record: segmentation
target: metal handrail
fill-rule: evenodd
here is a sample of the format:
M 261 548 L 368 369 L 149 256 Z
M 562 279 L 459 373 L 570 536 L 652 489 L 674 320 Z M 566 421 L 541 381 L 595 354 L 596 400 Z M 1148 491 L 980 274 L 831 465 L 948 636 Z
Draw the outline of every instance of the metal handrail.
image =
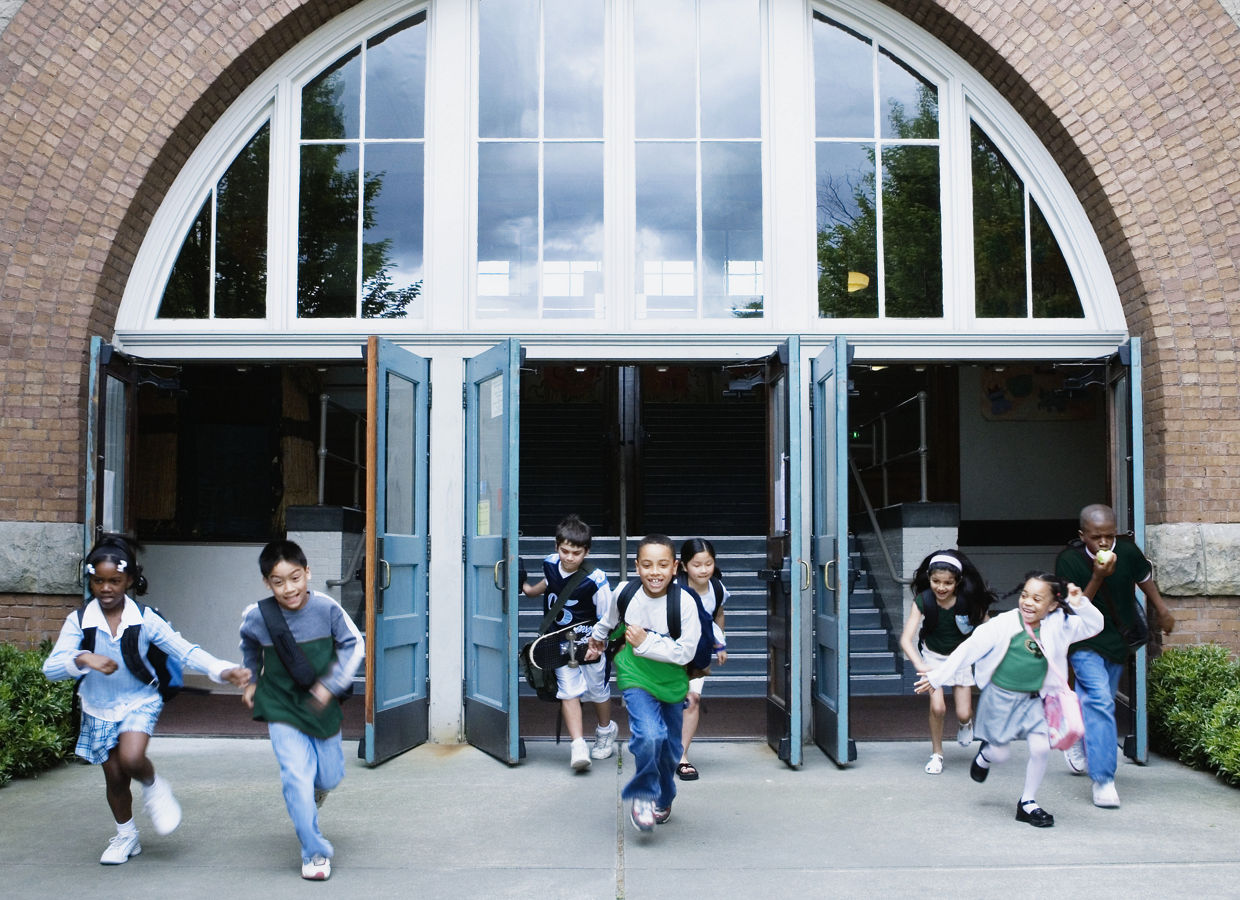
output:
M 860 495 L 892 580 L 897 583 L 907 585 L 913 583 L 913 579 L 900 576 L 897 572 L 884 536 L 880 527 L 866 488 L 862 480 L 860 472 L 854 460 L 849 456 L 848 463 L 857 485 Z
M 917 456 L 920 462 L 920 502 L 928 502 L 928 482 L 927 395 L 926 391 L 919 391 L 914 395 L 898 403 L 858 426 L 857 431 L 861 432 L 878 424 L 881 443 L 871 438 L 869 445 L 871 452 L 871 464 L 859 471 L 881 470 L 884 507 L 890 505 L 889 479 L 889 468 L 892 463 Z M 888 420 L 893 414 L 915 401 L 918 405 L 919 423 L 919 443 L 917 448 L 893 455 L 888 455 Z
M 320 397 L 320 427 L 319 432 L 317 502 L 320 506 L 324 504 L 325 492 L 325 473 L 326 463 L 329 458 L 345 464 L 353 470 L 353 505 L 359 508 L 361 504 L 361 476 L 366 467 L 362 458 L 365 424 L 364 417 L 331 399 L 330 394 L 322 393 Z M 327 416 L 330 408 L 334 408 L 352 419 L 353 425 L 353 453 L 351 458 L 340 454 L 331 452 L 327 444 Z

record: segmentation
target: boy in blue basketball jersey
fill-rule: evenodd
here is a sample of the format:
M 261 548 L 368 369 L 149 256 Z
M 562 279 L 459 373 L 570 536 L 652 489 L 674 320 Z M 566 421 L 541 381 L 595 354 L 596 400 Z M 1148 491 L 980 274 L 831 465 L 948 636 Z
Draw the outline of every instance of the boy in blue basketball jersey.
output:
M 611 719 L 610 690 L 606 660 L 599 658 L 594 661 L 560 666 L 556 670 L 557 684 L 563 719 L 571 740 L 571 768 L 579 772 L 588 770 L 592 759 L 606 759 L 613 755 L 617 726 Z M 590 549 L 592 539 L 590 527 L 576 515 L 569 515 L 558 524 L 555 537 L 556 551 L 542 560 L 544 578 L 534 585 L 522 585 L 522 592 L 531 597 L 544 595 L 544 613 L 552 608 L 565 586 L 582 567 Z M 577 581 L 550 630 L 570 628 L 567 634 L 580 643 L 583 657 L 587 641 L 595 622 L 611 611 L 612 597 L 607 578 L 601 569 L 595 569 Z M 598 721 L 593 749 L 589 748 L 583 736 L 582 700 L 594 703 Z

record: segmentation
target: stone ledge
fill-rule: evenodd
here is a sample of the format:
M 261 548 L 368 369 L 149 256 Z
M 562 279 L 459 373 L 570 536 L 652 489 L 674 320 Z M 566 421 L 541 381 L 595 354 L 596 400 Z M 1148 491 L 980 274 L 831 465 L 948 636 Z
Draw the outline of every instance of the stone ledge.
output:
M 1169 523 L 1147 527 L 1147 554 L 1156 567 L 1156 579 L 1161 593 L 1171 596 L 1240 596 L 1240 524 L 1184 523 Z
M 0 521 L 0 593 L 60 595 L 81 595 L 80 573 L 83 527 L 80 523 L 33 523 Z

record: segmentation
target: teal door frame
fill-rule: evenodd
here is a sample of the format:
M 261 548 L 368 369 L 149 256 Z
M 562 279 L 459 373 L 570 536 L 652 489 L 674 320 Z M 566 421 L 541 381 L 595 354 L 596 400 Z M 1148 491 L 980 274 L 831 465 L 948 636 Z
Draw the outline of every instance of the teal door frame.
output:
M 464 709 L 466 741 L 511 766 L 525 756 L 518 723 L 517 611 L 519 380 L 522 349 L 516 339 L 509 339 L 466 361 L 465 407 L 465 536 L 462 544 L 465 575 L 465 650 Z
M 366 626 L 367 646 L 366 721 L 359 754 L 368 765 L 376 765 L 427 740 L 429 705 L 428 630 L 429 619 L 428 560 L 429 361 L 405 350 L 389 341 L 371 336 L 366 347 L 368 395 L 367 432 Z

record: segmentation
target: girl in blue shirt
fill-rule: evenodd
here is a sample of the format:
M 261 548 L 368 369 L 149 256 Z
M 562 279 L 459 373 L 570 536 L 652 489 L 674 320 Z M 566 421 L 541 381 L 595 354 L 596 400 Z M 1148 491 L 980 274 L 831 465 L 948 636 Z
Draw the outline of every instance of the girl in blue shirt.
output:
M 138 679 L 124 663 L 121 638 L 128 627 L 139 627 L 138 650 L 144 661 L 151 643 L 156 645 L 186 668 L 207 674 L 212 680 L 242 687 L 250 680 L 249 670 L 215 657 L 183 638 L 154 610 L 138 605 L 128 594 L 144 595 L 147 583 L 130 542 L 116 535 L 103 537 L 88 554 L 85 565 L 91 595 L 82 609 L 69 614 L 42 671 L 49 680 L 80 679 L 81 724 L 75 754 L 90 762 L 100 764 L 104 770 L 107 799 L 118 829 L 99 861 L 106 865 L 122 864 L 142 851 L 132 813 L 131 781 L 135 779 L 142 783 L 144 806 L 157 834 L 169 834 L 180 823 L 181 811 L 167 781 L 157 775 L 145 752 L 163 704 L 156 683 Z M 93 629 L 93 648 L 82 647 L 87 629 Z

